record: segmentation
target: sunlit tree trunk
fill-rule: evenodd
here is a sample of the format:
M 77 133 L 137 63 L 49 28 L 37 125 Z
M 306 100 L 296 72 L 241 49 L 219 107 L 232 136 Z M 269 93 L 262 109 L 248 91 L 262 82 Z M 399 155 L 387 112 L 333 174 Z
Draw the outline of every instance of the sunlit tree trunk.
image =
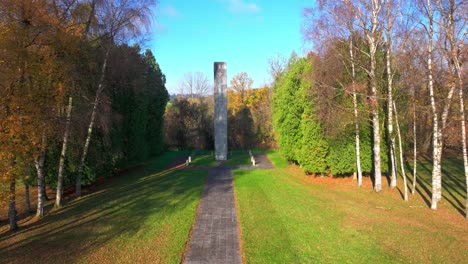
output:
M 458 49 L 462 44 L 468 34 L 467 17 L 465 16 L 461 18 L 459 17 L 455 18 L 456 12 L 456 8 L 461 8 L 456 5 L 455 1 L 451 0 L 445 13 L 446 17 L 445 21 L 445 30 L 447 39 L 450 45 L 450 57 L 448 60 L 450 66 L 453 67 L 459 88 L 459 106 L 461 127 L 462 147 L 464 165 L 464 169 L 467 186 L 467 195 L 465 208 L 466 212 L 466 218 L 468 218 L 468 163 L 466 139 L 466 123 L 464 102 L 463 89 L 464 87 L 462 75 L 461 66 L 459 59 Z M 455 32 L 455 25 L 457 19 L 462 27 L 458 29 L 460 36 L 457 36 Z M 455 80 L 453 83 L 453 87 L 455 90 Z
M 10 231 L 15 230 L 18 228 L 17 223 L 16 201 L 16 180 L 13 174 L 10 177 L 9 196 L 9 209 L 8 211 Z
M 455 80 L 451 80 L 449 89 L 444 106 L 442 113 L 441 120 L 441 126 L 439 126 L 439 150 L 438 163 L 440 167 L 438 171 L 440 172 L 437 176 L 437 189 L 436 198 L 439 202 L 442 198 L 442 170 L 441 168 L 442 164 L 443 142 L 444 133 L 446 126 L 451 105 L 456 86 Z
M 427 0 L 426 4 L 429 23 L 428 31 L 427 33 L 429 39 L 427 49 L 427 57 L 428 79 L 428 85 L 430 97 L 431 106 L 433 123 L 433 158 L 432 181 L 432 195 L 431 208 L 435 210 L 437 207 L 438 179 L 441 174 L 441 149 L 441 138 L 439 126 L 439 119 L 435 99 L 435 95 L 433 83 L 433 51 L 434 23 L 433 19 L 434 19 L 432 7 L 431 0 Z
M 460 63 L 457 54 L 453 50 L 452 54 L 454 67 L 455 68 L 459 85 L 459 106 L 461 127 L 462 145 L 463 156 L 464 166 L 465 177 L 466 181 L 467 195 L 465 207 L 466 213 L 466 217 L 468 220 L 468 156 L 467 152 L 466 131 L 466 122 L 464 102 L 463 88 L 464 86 L 462 76 Z
M 387 83 L 387 113 L 388 117 L 387 121 L 387 125 L 390 155 L 391 166 L 390 170 L 391 174 L 391 178 L 390 187 L 395 189 L 396 185 L 397 176 L 396 175 L 395 138 L 393 134 L 393 111 L 392 107 L 393 97 L 393 77 L 391 61 L 392 59 L 391 49 L 392 41 L 391 31 L 393 26 L 392 16 L 390 6 L 390 1 L 387 1 L 386 6 L 386 14 L 387 22 L 385 31 L 386 39 L 386 61 Z
M 356 162 L 358 181 L 358 186 L 361 187 L 362 185 L 362 174 L 360 154 L 360 139 L 359 122 L 358 105 L 356 89 L 355 84 L 355 66 L 353 49 L 353 45 L 352 36 L 350 38 L 349 48 L 349 52 L 351 64 L 352 76 L 352 89 L 353 107 L 354 111 L 355 131 L 355 144 Z
M 459 95 L 460 113 L 461 121 L 460 119 L 461 125 L 462 144 L 463 154 L 464 168 L 467 190 L 467 195 L 465 207 L 466 213 L 466 218 L 468 218 L 468 157 L 467 153 L 466 132 L 465 115 L 464 106 L 463 89 L 461 77 L 459 74 L 459 80 L 460 84 Z
M 73 100 L 72 96 L 70 96 L 66 114 L 66 122 L 64 134 L 63 139 L 62 148 L 60 156 L 58 172 L 57 188 L 55 205 L 56 207 L 60 207 L 62 206 L 63 184 L 63 176 L 64 166 L 66 154 L 68 143 L 68 139 L 70 131 L 71 117 L 72 110 L 73 104 Z
M 400 128 L 398 119 L 398 115 L 396 105 L 394 101 L 393 104 L 393 108 L 395 112 L 395 118 L 397 130 L 398 139 L 399 147 L 400 164 L 404 187 L 404 200 L 407 201 L 408 201 L 408 191 L 406 173 L 404 167 L 403 149 L 402 145 L 402 141 Z
M 377 80 L 375 75 L 376 69 L 377 33 L 378 19 L 378 15 L 381 8 L 380 4 L 378 0 L 372 0 L 372 16 L 371 27 L 370 32 L 367 33 L 367 41 L 369 46 L 370 68 L 368 73 L 369 77 L 371 94 L 369 98 L 370 99 L 372 120 L 373 132 L 373 139 L 374 147 L 373 145 L 374 171 L 374 189 L 376 192 L 380 192 L 382 188 L 381 162 L 380 155 L 380 129 L 379 110 L 378 93 Z
M 107 63 L 110 52 L 110 47 L 108 47 L 105 56 L 101 71 L 100 77 L 93 107 L 90 121 L 87 132 L 87 136 L 83 147 L 83 151 L 81 157 L 78 169 L 76 180 L 76 184 L 75 193 L 77 196 L 81 196 L 81 179 L 88 151 L 95 122 L 100 96 L 104 88 L 105 73 L 107 68 Z
M 37 193 L 38 199 L 36 215 L 38 217 L 43 217 L 44 213 L 45 191 L 45 184 L 44 165 L 46 152 L 46 148 L 47 140 L 45 132 L 44 132 L 42 136 L 41 149 L 40 153 L 36 160 L 35 161 L 35 165 L 37 173 L 38 195 Z

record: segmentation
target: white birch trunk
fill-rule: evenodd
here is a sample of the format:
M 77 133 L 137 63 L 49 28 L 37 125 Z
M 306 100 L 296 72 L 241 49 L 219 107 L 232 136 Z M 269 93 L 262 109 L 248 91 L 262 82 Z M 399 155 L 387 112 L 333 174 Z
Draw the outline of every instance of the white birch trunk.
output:
M 453 51 L 452 55 L 459 85 L 459 101 L 461 129 L 462 143 L 463 158 L 464 164 L 464 169 L 466 182 L 467 194 L 465 208 L 465 216 L 468 220 L 468 156 L 467 152 L 466 131 L 466 122 L 464 102 L 463 87 L 463 82 L 460 63 L 458 59 L 457 54 Z
M 416 187 L 417 175 L 417 136 L 416 117 L 416 105 L 414 102 L 413 117 L 413 138 L 414 143 L 413 148 L 413 180 L 412 191 L 412 195 L 414 195 Z
M 464 41 L 468 33 L 466 24 L 462 24 L 462 28 L 457 29 L 460 35 L 457 41 L 455 30 L 455 24 L 457 19 L 455 17 L 457 8 L 463 8 L 463 5 L 459 6 L 456 5 L 455 1 L 448 1 L 449 6 L 444 6 L 442 2 L 438 2 L 440 8 L 444 11 L 443 13 L 445 16 L 443 20 L 446 37 L 450 46 L 450 55 L 447 59 L 447 63 L 449 66 L 449 74 L 455 78 L 451 83 L 451 88 L 449 92 L 447 105 L 450 105 L 451 101 L 451 97 L 455 91 L 456 87 L 456 83 L 455 79 L 458 80 L 459 91 L 458 93 L 460 112 L 460 124 L 462 140 L 463 163 L 465 174 L 467 193 L 465 208 L 465 217 L 468 218 L 468 162 L 466 142 L 465 105 L 463 98 L 463 81 L 460 61 L 458 52 Z M 448 108 L 446 113 L 444 108 L 444 115 L 448 115 Z M 442 122 L 446 122 L 443 115 Z M 455 71 L 456 77 L 453 75 Z M 442 124 L 445 128 L 445 123 Z M 466 16 L 465 21 L 466 23 Z
M 467 187 L 467 195 L 465 207 L 466 213 L 466 218 L 468 218 L 468 156 L 467 152 L 466 133 L 465 117 L 463 91 L 462 81 L 463 80 L 459 79 L 460 85 L 459 94 L 460 108 L 461 126 L 462 146 L 463 154 L 464 168 L 465 176 Z
M 358 187 L 362 187 L 362 174 L 360 154 L 360 140 L 359 121 L 358 106 L 356 89 L 355 84 L 355 68 L 353 48 L 353 44 L 352 37 L 350 37 L 349 51 L 350 55 L 351 62 L 352 76 L 352 89 L 353 105 L 354 111 L 355 133 L 355 143 L 356 163 L 357 171 Z
M 397 130 L 398 141 L 399 145 L 399 149 L 400 163 L 401 171 L 403 179 L 404 189 L 404 200 L 407 201 L 408 201 L 408 190 L 406 174 L 404 167 L 404 161 L 403 154 L 402 141 L 400 128 L 398 119 L 398 115 L 396 105 L 394 101 L 393 103 L 393 108 L 395 112 L 395 118 Z
M 71 117 L 72 110 L 73 104 L 73 97 L 71 96 L 70 95 L 69 99 L 66 116 L 66 122 L 63 140 L 62 148 L 60 156 L 58 172 L 57 186 L 55 206 L 57 207 L 61 207 L 62 205 L 63 187 L 63 176 L 64 166 L 67 148 L 68 146 L 68 139 L 70 131 Z
M 439 126 L 439 137 L 438 135 L 439 141 L 439 146 L 438 154 L 439 152 L 438 160 L 439 158 L 438 163 L 440 167 L 439 169 L 439 173 L 437 176 L 437 190 L 436 197 L 439 202 L 442 198 L 442 173 L 441 175 L 442 168 L 441 170 L 443 147 L 443 137 L 447 122 L 450 109 L 453 98 L 454 93 L 455 91 L 456 85 L 454 81 L 452 81 L 448 92 L 442 113 L 441 122 L 441 126 Z
M 370 101 L 371 107 L 372 118 L 373 134 L 373 139 L 374 147 L 373 145 L 374 163 L 374 189 L 376 192 L 380 192 L 382 188 L 381 162 L 380 157 L 380 133 L 379 110 L 378 94 L 377 81 L 375 76 L 376 66 L 376 60 L 375 53 L 376 55 L 377 45 L 376 34 L 378 23 L 378 14 L 380 11 L 380 5 L 378 0 L 372 0 L 372 12 L 371 31 L 367 33 L 367 39 L 370 51 L 369 53 L 370 59 L 370 69 L 369 74 L 371 89 Z
M 44 131 L 42 136 L 41 149 L 39 156 L 36 158 L 35 163 L 37 174 L 38 194 L 37 192 L 38 199 L 36 215 L 36 217 L 43 217 L 44 213 L 45 191 L 45 183 L 44 166 L 46 151 L 47 139 Z
M 91 116 L 90 122 L 88 127 L 87 136 L 84 144 L 77 175 L 76 180 L 75 192 L 76 196 L 81 196 L 81 179 L 88 151 L 95 122 L 99 100 L 104 87 L 105 74 L 107 67 L 107 63 L 110 51 L 110 46 L 106 52 L 103 64 L 101 70 L 101 75 L 99 81 L 94 103 Z
M 432 66 L 433 48 L 433 40 L 434 34 L 433 23 L 433 12 L 431 4 L 431 0 L 427 0 L 426 5 L 428 13 L 429 25 L 428 31 L 428 35 L 429 41 L 427 49 L 428 55 L 427 59 L 428 75 L 428 85 L 430 96 L 431 106 L 433 121 L 433 158 L 432 181 L 432 194 L 431 209 L 436 210 L 438 201 L 437 197 L 438 191 L 438 178 L 441 172 L 441 155 L 440 138 L 439 121 L 434 91 L 433 82 L 433 70 Z
M 392 59 L 391 48 L 392 43 L 391 34 L 393 23 L 391 20 L 390 2 L 388 0 L 386 6 L 387 26 L 385 32 L 387 40 L 386 41 L 386 60 L 387 82 L 387 115 L 388 113 L 387 127 L 390 146 L 389 147 L 390 153 L 391 169 L 390 167 L 391 178 L 390 187 L 395 189 L 397 178 L 396 173 L 397 169 L 395 153 L 395 139 L 393 135 L 393 111 L 392 107 L 393 97 L 393 80 L 391 60 Z

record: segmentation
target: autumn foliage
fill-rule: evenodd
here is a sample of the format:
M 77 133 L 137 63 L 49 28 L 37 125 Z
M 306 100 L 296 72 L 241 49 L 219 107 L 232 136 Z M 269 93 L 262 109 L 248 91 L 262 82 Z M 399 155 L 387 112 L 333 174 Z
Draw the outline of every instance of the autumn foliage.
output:
M 142 52 L 137 44 L 129 46 L 126 40 L 138 37 L 146 21 L 152 1 L 1 1 L 0 6 L 0 165 L 0 206 L 9 205 L 10 229 L 16 229 L 16 215 L 15 202 L 16 186 L 20 184 L 38 186 L 38 218 L 43 215 L 44 190 L 46 185 L 50 188 L 57 187 L 57 171 L 62 167 L 64 172 L 63 183 L 65 187 L 73 186 L 76 177 L 83 175 L 82 185 L 91 184 L 99 177 L 112 175 L 117 168 L 141 161 L 163 150 L 162 118 L 168 98 L 164 75 L 150 50 Z M 64 148 L 63 142 L 67 142 L 69 148 Z M 56 191 L 62 194 L 63 187 Z M 62 154 L 64 162 L 60 162 Z

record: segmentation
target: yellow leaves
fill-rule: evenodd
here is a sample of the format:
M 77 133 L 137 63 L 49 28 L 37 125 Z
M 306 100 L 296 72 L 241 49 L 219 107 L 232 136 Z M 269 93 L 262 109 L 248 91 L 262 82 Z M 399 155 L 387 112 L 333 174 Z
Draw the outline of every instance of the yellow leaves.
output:
M 228 109 L 234 114 L 238 112 L 242 107 L 246 106 L 250 109 L 255 109 L 258 105 L 263 103 L 267 103 L 269 96 L 270 91 L 268 87 L 262 87 L 264 88 L 252 89 L 244 91 L 244 98 L 241 97 L 241 92 L 237 92 L 229 89 L 227 96 L 228 96 Z

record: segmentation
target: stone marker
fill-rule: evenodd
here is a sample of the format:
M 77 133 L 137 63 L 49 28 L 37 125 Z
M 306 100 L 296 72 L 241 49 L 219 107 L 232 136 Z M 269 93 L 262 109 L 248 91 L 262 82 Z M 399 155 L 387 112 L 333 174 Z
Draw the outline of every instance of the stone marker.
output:
M 214 62 L 214 97 L 215 103 L 214 114 L 215 116 L 214 121 L 215 143 L 215 159 L 219 161 L 223 161 L 227 159 L 227 92 L 227 83 L 226 62 Z
M 192 161 L 192 159 L 190 155 L 188 158 L 188 162 L 191 163 Z

